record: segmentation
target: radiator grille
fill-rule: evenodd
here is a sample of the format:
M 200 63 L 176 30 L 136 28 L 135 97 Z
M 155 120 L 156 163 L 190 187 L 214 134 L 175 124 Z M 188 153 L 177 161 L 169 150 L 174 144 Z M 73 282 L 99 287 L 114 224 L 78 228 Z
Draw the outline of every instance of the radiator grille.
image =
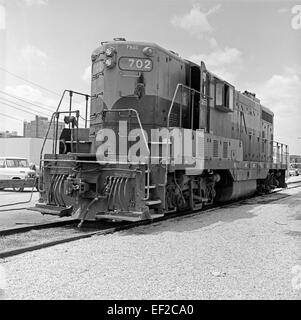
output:
M 177 114 L 175 113 L 171 113 L 170 118 L 170 124 L 168 124 L 172 127 L 175 127 L 179 125 L 179 118 Z
M 218 141 L 217 140 L 213 140 L 213 157 L 218 157 Z
M 223 158 L 228 158 L 228 142 L 224 142 L 223 145 Z

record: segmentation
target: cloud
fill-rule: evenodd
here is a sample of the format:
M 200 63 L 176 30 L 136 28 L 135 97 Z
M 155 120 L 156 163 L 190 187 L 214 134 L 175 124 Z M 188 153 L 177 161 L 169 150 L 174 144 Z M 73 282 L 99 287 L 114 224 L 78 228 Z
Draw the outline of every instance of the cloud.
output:
M 191 56 L 188 60 L 192 61 L 198 64 L 200 64 L 203 60 L 208 70 L 223 78 L 225 80 L 229 82 L 234 84 L 239 73 L 241 71 L 243 59 L 242 56 L 242 52 L 236 48 L 231 48 L 227 47 L 223 49 L 219 48 L 216 43 L 216 48 L 212 52 L 208 54 L 195 54 Z
M 38 63 L 43 64 L 45 64 L 48 57 L 47 54 L 38 48 L 32 45 L 27 45 L 21 49 L 21 56 L 26 63 L 34 64 Z
M 181 16 L 174 16 L 170 22 L 176 27 L 187 31 L 192 35 L 207 42 L 212 51 L 210 54 L 194 54 L 188 59 L 198 64 L 202 61 L 204 61 L 208 69 L 219 76 L 234 84 L 238 74 L 242 67 L 242 53 L 236 48 L 225 47 L 224 49 L 220 48 L 216 39 L 209 35 L 214 29 L 208 20 L 209 16 L 214 14 L 220 10 L 221 6 L 220 4 L 213 7 L 206 12 L 201 10 L 200 4 L 194 4 L 190 12 Z
M 300 111 L 301 105 L 301 68 L 297 66 L 296 68 L 286 67 L 282 73 L 273 75 L 267 80 L 261 83 L 255 83 L 253 87 L 257 96 L 261 101 L 261 103 L 272 110 L 275 115 L 275 139 L 280 141 L 281 143 L 285 143 L 289 145 L 291 154 L 301 154 L 301 144 L 297 137 L 301 137 L 301 115 Z
M 82 78 L 85 82 L 89 83 L 91 80 L 91 66 L 88 66 L 85 70 L 82 76 Z
M 209 43 L 211 49 L 214 49 L 218 47 L 218 43 L 216 39 L 214 37 L 210 37 L 206 39 Z
M 263 103 L 270 107 L 276 113 L 281 116 L 295 115 L 300 114 L 301 102 L 301 82 L 300 71 L 296 68 L 288 68 L 288 66 L 282 74 L 276 74 L 266 81 L 258 86 L 257 91 Z
M 197 38 L 202 38 L 203 34 L 212 32 L 214 30 L 208 21 L 208 17 L 213 14 L 217 12 L 221 7 L 221 5 L 218 5 L 212 8 L 207 12 L 202 12 L 200 4 L 194 4 L 190 12 L 181 16 L 175 16 L 171 19 L 171 23 L 174 27 L 188 31 L 192 35 L 199 37 Z
M 218 68 L 227 64 L 230 64 L 235 62 L 239 59 L 241 58 L 241 53 L 238 49 L 234 48 L 230 48 L 226 47 L 224 50 L 218 49 L 209 54 L 200 55 L 192 56 L 195 60 L 199 60 L 199 62 L 202 57 L 204 61 L 206 59 L 206 63 L 212 68 Z
M 28 6 L 35 6 L 35 5 L 37 6 L 48 5 L 48 0 L 22 0 L 23 4 L 24 3 Z

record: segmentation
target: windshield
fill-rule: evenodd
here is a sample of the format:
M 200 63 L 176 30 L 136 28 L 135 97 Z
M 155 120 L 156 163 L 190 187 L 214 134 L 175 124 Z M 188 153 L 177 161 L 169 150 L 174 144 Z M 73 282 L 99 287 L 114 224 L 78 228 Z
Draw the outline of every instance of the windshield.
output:
M 19 167 L 28 168 L 29 166 L 28 161 L 25 159 L 7 159 L 6 161 L 8 169 L 9 168 L 14 168 Z

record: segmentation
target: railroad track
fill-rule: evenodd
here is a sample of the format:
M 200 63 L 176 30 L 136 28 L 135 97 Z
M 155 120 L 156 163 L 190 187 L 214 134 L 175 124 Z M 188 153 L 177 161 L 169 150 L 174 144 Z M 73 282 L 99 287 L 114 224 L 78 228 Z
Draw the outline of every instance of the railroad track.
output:
M 195 211 L 187 210 L 188 211 L 174 213 L 158 218 L 151 220 L 145 220 L 137 222 L 118 222 L 104 221 L 93 223 L 86 222 L 83 228 L 77 229 L 78 221 L 75 220 L 62 221 L 16 228 L 0 231 L 0 259 L 18 255 L 24 253 L 78 240 L 96 236 L 105 235 L 116 232 L 126 230 L 143 225 L 147 225 L 175 218 L 198 214 Z M 273 191 L 267 195 L 256 195 L 247 199 L 243 199 L 224 204 L 208 206 L 202 210 L 202 213 L 206 213 L 220 209 L 230 207 L 234 204 L 238 205 L 249 204 L 246 200 L 254 200 L 254 203 L 261 203 L 259 197 L 267 199 L 265 203 L 279 200 L 289 196 L 289 194 L 281 198 L 272 198 L 273 194 L 290 189 L 301 187 L 301 181 L 290 182 L 287 189 L 278 189 Z
M 69 220 L 59 221 L 48 223 L 37 224 L 33 224 L 26 226 L 12 228 L 1 230 L 0 231 L 0 237 L 5 236 L 28 232 L 30 231 L 37 230 L 47 229 L 60 227 L 74 225 L 78 224 L 78 221 L 75 219 Z

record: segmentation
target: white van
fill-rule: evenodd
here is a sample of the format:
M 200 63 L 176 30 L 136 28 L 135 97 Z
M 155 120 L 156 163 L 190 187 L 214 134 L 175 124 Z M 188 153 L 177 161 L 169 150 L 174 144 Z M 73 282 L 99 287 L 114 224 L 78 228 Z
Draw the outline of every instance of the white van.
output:
M 36 172 L 30 168 L 29 162 L 26 158 L 10 157 L 0 157 L 0 180 L 6 180 L 17 179 L 28 180 L 32 179 L 36 177 Z M 22 191 L 23 188 L 13 188 L 17 191 Z

